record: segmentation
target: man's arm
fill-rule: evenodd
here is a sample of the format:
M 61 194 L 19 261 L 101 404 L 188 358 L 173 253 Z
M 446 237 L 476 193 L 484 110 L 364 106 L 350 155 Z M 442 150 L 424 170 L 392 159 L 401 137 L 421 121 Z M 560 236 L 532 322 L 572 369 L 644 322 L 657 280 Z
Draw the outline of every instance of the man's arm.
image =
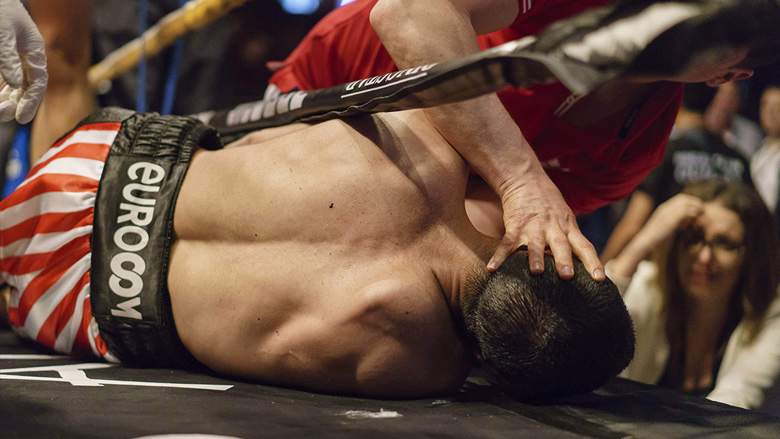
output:
M 671 239 L 676 231 L 688 225 L 700 215 L 704 204 L 699 198 L 686 194 L 681 193 L 671 198 L 657 207 L 641 230 L 609 264 L 610 275 L 618 279 L 630 279 L 634 274 L 640 262 L 656 248 L 663 243 Z
M 626 208 L 625 212 L 611 234 L 601 255 L 601 260 L 605 263 L 618 256 L 631 240 L 641 229 L 654 209 L 654 202 L 652 197 L 648 194 L 639 190 L 632 195 Z
M 673 152 L 677 147 L 678 141 L 672 140 L 667 146 L 663 161 L 641 182 L 631 197 L 623 215 L 611 234 L 603 251 L 600 256 L 603 263 L 618 257 L 643 227 L 659 203 L 666 200 L 665 194 L 670 181 L 673 180 Z
M 91 60 L 91 0 L 31 0 L 29 3 L 31 14 L 43 36 L 48 57 L 49 73 L 49 84 L 39 111 L 33 124 L 31 142 L 33 160 L 37 160 L 53 143 L 93 110 L 96 104 L 94 92 L 88 84 L 87 73 Z
M 500 197 L 504 212 L 505 234 L 487 268 L 496 270 L 507 256 L 523 244 L 528 244 L 530 268 L 537 273 L 543 270 L 544 246 L 549 245 L 555 259 L 558 272 L 565 279 L 573 276 L 572 249 L 596 279 L 603 279 L 603 268 L 592 245 L 579 231 L 573 214 L 558 190 L 545 173 L 528 142 L 496 96 L 492 94 L 465 102 L 428 109 L 426 114 L 441 133 Z M 462 57 L 478 51 L 477 33 L 486 33 L 509 25 L 518 13 L 518 0 L 431 0 L 423 2 L 412 0 L 379 0 L 371 13 L 372 26 L 400 69 Z

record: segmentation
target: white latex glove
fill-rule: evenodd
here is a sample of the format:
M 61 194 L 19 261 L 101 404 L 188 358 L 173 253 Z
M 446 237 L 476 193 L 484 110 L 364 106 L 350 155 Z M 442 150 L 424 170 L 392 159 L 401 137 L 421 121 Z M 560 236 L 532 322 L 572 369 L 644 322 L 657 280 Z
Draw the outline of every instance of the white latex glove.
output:
M 15 118 L 20 123 L 27 123 L 32 120 L 44 95 L 48 79 L 43 39 L 31 18 L 19 0 L 0 0 L 0 121 L 9 121 Z

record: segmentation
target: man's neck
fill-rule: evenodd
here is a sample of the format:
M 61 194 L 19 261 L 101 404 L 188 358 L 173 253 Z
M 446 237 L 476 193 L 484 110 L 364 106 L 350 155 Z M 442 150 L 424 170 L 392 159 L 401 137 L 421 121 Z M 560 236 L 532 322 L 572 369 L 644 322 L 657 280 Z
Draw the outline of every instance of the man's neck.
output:
M 465 296 L 473 293 L 475 283 L 487 275 L 486 265 L 497 245 L 498 240 L 484 236 L 474 230 L 469 239 L 450 239 L 446 241 L 446 245 L 440 245 L 431 261 L 433 271 L 441 287 L 445 299 L 455 321 L 463 323 L 462 303 Z

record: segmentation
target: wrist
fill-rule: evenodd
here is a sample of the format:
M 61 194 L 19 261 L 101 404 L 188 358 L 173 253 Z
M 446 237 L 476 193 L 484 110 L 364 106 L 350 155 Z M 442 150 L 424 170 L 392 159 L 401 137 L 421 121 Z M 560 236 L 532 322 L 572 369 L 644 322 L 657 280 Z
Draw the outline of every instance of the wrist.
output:
M 617 257 L 609 261 L 609 276 L 619 279 L 625 282 L 633 276 L 639 263 L 649 254 L 652 248 L 647 242 L 642 240 L 638 234 L 623 250 Z
M 501 164 L 503 167 L 501 172 L 496 174 L 500 177 L 496 179 L 494 189 L 500 195 L 521 189 L 538 191 L 548 189 L 554 187 L 557 191 L 557 187 L 551 181 L 549 176 L 544 170 L 535 155 L 530 157 L 518 160 L 511 166 L 505 166 L 506 162 Z
M 464 102 L 426 109 L 425 114 L 443 137 L 464 159 L 474 171 L 478 174 L 498 193 L 513 187 L 524 186 L 530 183 L 537 184 L 541 180 L 548 180 L 547 176 L 530 144 L 526 141 L 520 129 L 494 94 Z
M 631 242 L 626 246 L 626 251 L 635 254 L 638 260 L 644 259 L 654 248 L 662 242 L 663 238 L 654 234 L 647 233 L 646 229 L 639 232 Z

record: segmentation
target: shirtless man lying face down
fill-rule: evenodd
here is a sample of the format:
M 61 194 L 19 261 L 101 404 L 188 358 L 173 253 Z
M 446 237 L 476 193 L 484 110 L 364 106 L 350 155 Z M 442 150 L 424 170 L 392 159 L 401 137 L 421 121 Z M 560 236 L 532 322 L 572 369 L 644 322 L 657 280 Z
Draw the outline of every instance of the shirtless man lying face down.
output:
M 456 391 L 477 359 L 504 388 L 520 398 L 548 397 L 590 391 L 620 372 L 633 356 L 632 324 L 617 290 L 610 281 L 594 282 L 579 263 L 573 280 L 559 280 L 550 257 L 543 275 L 529 275 L 526 253 L 518 252 L 491 275 L 484 268 L 498 241 L 476 231 L 464 210 L 468 170 L 459 154 L 441 137 L 422 112 L 415 110 L 288 128 L 284 134 L 264 130 L 221 150 L 214 133 L 194 120 L 109 109 L 94 114 L 52 147 L 18 190 L 0 203 L 0 279 L 11 287 L 8 318 L 19 333 L 63 353 L 89 353 L 130 365 L 159 367 L 201 365 L 221 374 L 316 391 L 388 398 L 410 398 Z

